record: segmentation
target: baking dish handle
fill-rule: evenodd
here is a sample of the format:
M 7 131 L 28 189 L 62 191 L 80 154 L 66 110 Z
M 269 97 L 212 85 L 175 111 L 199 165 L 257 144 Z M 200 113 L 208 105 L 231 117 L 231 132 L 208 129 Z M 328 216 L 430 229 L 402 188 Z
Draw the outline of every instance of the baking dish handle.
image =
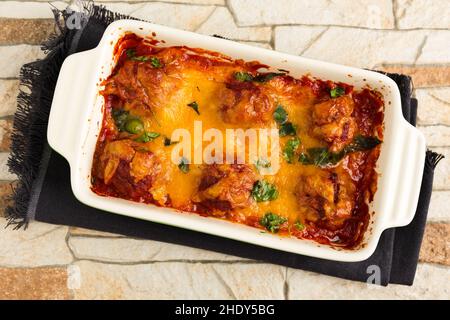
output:
M 396 189 L 393 194 L 394 198 L 392 202 L 393 206 L 387 222 L 387 227 L 398 227 L 407 225 L 413 220 L 417 207 L 422 180 L 425 160 L 426 148 L 425 138 L 422 133 L 416 128 L 404 121 L 402 125 L 405 128 L 397 133 L 402 132 L 401 138 L 402 142 L 400 143 L 401 149 L 395 151 L 401 154 L 398 160 L 397 168 L 394 172 L 396 184 Z
M 52 148 L 63 156 L 71 163 L 76 153 L 76 149 L 79 143 L 81 127 L 86 124 L 81 123 L 86 108 L 82 107 L 87 105 L 89 97 L 92 97 L 92 88 L 96 88 L 95 84 L 90 83 L 88 80 L 93 78 L 86 74 L 92 72 L 95 55 L 94 50 L 87 51 L 71 55 L 65 59 L 60 71 L 55 89 L 48 122 L 47 135 L 48 143 Z

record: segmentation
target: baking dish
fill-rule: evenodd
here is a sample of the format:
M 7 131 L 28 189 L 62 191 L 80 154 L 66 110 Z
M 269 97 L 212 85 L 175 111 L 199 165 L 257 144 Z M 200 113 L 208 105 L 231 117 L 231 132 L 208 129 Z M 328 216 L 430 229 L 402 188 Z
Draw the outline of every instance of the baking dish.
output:
M 83 203 L 103 210 L 138 218 L 212 234 L 290 252 L 339 261 L 359 261 L 368 258 L 374 251 L 382 231 L 387 228 L 406 225 L 412 220 L 418 200 L 425 155 L 425 142 L 422 134 L 402 118 L 399 92 L 395 83 L 390 78 L 374 72 L 326 63 L 252 47 L 221 39 L 209 37 L 152 24 L 128 20 L 114 22 L 109 26 L 97 48 L 70 56 L 63 64 L 56 88 L 49 120 L 48 139 L 50 145 L 68 160 L 71 170 L 71 183 L 74 194 Z M 354 250 L 346 250 L 319 244 L 306 240 L 301 240 L 269 234 L 261 234 L 258 229 L 212 218 L 207 218 L 166 208 L 161 208 L 114 198 L 100 197 L 90 190 L 90 173 L 93 155 L 99 130 L 101 125 L 103 99 L 99 94 L 100 82 L 109 75 L 115 63 L 113 50 L 116 42 L 126 32 L 131 32 L 143 36 L 156 32 L 156 39 L 164 40 L 166 46 L 183 45 L 217 51 L 232 57 L 247 60 L 257 60 L 276 68 L 290 70 L 291 74 L 296 77 L 307 74 L 324 79 L 349 83 L 358 89 L 368 85 L 383 94 L 386 106 L 384 140 L 377 166 L 380 177 L 378 181 L 378 190 L 369 208 L 374 212 L 361 245 Z

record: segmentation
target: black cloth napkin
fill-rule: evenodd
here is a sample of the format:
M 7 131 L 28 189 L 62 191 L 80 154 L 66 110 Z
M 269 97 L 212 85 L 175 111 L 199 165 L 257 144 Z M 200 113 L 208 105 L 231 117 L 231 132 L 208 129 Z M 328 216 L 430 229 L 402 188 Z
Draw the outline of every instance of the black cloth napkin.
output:
M 82 11 L 83 28 L 78 30 L 69 30 L 63 22 L 70 16 L 70 12 L 55 12 L 61 34 L 53 38 L 44 46 L 48 53 L 47 59 L 23 66 L 21 77 L 22 84 L 27 86 L 31 92 L 20 92 L 18 111 L 15 117 L 11 159 L 9 163 L 11 170 L 19 176 L 19 186 L 15 191 L 14 198 L 15 204 L 6 210 L 10 223 L 19 228 L 30 220 L 35 220 L 54 224 L 74 226 L 115 233 L 133 237 L 167 242 L 219 252 L 227 254 L 325 274 L 338 277 L 365 282 L 373 272 L 373 266 L 377 266 L 380 271 L 379 284 L 397 283 L 411 285 L 414 279 L 432 188 L 434 168 L 442 156 L 427 150 L 426 162 L 418 207 L 413 222 L 405 227 L 386 230 L 381 237 L 375 253 L 365 261 L 353 263 L 336 262 L 289 253 L 210 235 L 104 212 L 84 205 L 76 200 L 72 192 L 70 184 L 69 166 L 65 159 L 49 148 L 46 139 L 46 129 L 52 96 L 61 64 L 67 55 L 96 47 L 107 25 L 113 21 L 126 17 L 89 4 Z M 406 119 L 415 126 L 417 107 L 417 100 L 411 99 L 412 85 L 411 80 L 407 75 L 387 74 L 398 84 L 401 93 L 403 113 Z

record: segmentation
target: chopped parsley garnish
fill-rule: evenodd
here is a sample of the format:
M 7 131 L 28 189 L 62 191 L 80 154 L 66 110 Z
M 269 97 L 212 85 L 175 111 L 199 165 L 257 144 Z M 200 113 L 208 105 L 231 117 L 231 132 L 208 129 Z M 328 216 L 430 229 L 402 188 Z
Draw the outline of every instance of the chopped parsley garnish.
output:
M 234 74 L 234 78 L 238 81 L 245 82 L 251 81 L 260 82 L 266 82 L 274 78 L 275 77 L 284 75 L 286 74 L 281 72 L 279 73 L 272 72 L 264 73 L 260 73 L 255 76 L 254 76 L 247 72 L 245 72 L 239 71 L 241 72 L 237 72 Z
M 270 72 L 268 73 L 263 73 L 256 75 L 258 76 L 253 77 L 253 81 L 260 82 L 265 82 L 269 81 L 275 77 L 285 75 L 285 73 L 280 73 Z
M 294 125 L 290 122 L 286 122 L 282 124 L 279 129 L 279 135 L 283 137 L 284 136 L 289 136 L 287 135 L 294 136 L 296 135 L 296 126 Z
M 280 229 L 281 225 L 287 222 L 287 218 L 282 217 L 276 214 L 271 212 L 267 212 L 260 220 L 259 223 L 269 231 L 273 233 L 277 233 Z
M 275 200 L 278 196 L 278 192 L 275 185 L 268 182 L 264 180 L 258 180 L 254 185 L 252 191 L 252 196 L 257 202 L 261 202 Z
M 164 140 L 164 146 L 169 146 L 177 143 L 180 141 L 171 141 L 171 139 L 167 137 L 165 137 Z
M 184 173 L 188 173 L 189 171 L 189 161 L 185 158 L 183 156 L 183 159 L 182 157 L 178 166 L 179 169 Z
M 127 56 L 130 60 L 143 62 L 150 61 L 151 65 L 155 68 L 159 68 L 162 67 L 162 64 L 160 60 L 156 57 L 140 56 L 136 56 L 136 50 L 134 49 L 129 49 L 125 51 Z
M 323 147 L 311 148 L 307 150 L 307 154 L 303 153 L 299 156 L 299 162 L 306 165 L 315 165 L 320 167 L 324 167 L 330 165 L 335 165 L 348 154 L 353 153 L 351 152 L 370 150 L 382 142 L 377 137 L 366 137 L 361 135 L 357 135 L 350 144 L 346 146 L 339 152 L 332 152 L 327 149 L 329 148 Z
M 305 227 L 300 221 L 296 221 L 294 224 L 294 227 L 300 231 L 304 229 Z
M 158 137 L 160 136 L 160 134 L 155 132 L 144 132 L 142 135 L 135 139 L 135 141 L 139 142 L 143 142 L 144 143 L 152 141 Z
M 129 112 L 122 109 L 112 109 L 112 110 L 111 114 L 117 127 L 120 132 L 125 131 L 125 125 L 129 117 Z
M 295 153 L 298 148 L 300 144 L 300 140 L 298 137 L 294 137 L 287 141 L 283 151 L 283 156 L 285 160 L 289 163 L 292 163 L 294 158 Z
M 237 72 L 234 74 L 234 78 L 238 81 L 244 82 L 248 81 L 252 81 L 253 80 L 253 76 L 250 74 L 246 72 Z
M 262 168 L 270 168 L 271 166 L 271 162 L 269 160 L 265 159 L 258 159 L 255 164 L 255 166 L 258 171 Z
M 287 113 L 283 107 L 284 106 L 278 105 L 273 114 L 273 117 L 276 122 L 281 125 L 282 124 L 284 124 L 287 120 Z
M 341 87 L 338 86 L 330 90 L 330 94 L 331 98 L 336 98 L 341 96 L 345 94 L 345 89 Z
M 198 103 L 196 101 L 192 102 L 186 105 L 192 108 L 198 115 L 200 115 Z
M 161 61 L 156 57 L 151 57 L 150 60 L 151 63 L 154 68 L 158 68 L 162 67 Z

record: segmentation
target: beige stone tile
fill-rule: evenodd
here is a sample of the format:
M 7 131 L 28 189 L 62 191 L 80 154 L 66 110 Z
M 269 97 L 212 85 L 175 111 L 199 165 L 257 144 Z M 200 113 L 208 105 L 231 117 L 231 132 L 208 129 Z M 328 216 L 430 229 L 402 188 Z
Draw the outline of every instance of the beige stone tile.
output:
M 158 2 L 177 3 L 181 3 L 199 5 L 225 5 L 225 0 L 96 0 L 96 2 L 126 2 Z M 45 0 L 40 0 L 43 1 L 47 1 Z
M 426 139 L 427 145 L 429 147 L 446 147 L 450 146 L 450 126 L 436 125 L 434 126 L 419 126 L 418 128 L 424 135 Z
M 217 34 L 229 39 L 235 40 L 258 41 L 270 41 L 271 37 L 271 27 L 244 27 L 238 28 L 235 24 L 233 18 L 227 8 L 223 7 L 217 7 L 211 15 L 200 27 L 196 32 L 208 35 Z
M 315 27 L 295 26 L 290 27 L 277 27 L 275 30 L 275 49 L 281 51 L 310 58 L 357 67 L 370 68 L 387 63 L 391 64 L 400 63 L 414 63 L 423 41 L 428 33 L 425 31 L 388 31 L 361 29 L 334 27 L 330 27 L 324 33 L 322 28 Z M 292 40 L 292 35 L 296 35 L 296 38 L 303 39 L 298 42 Z
M 203 22 L 206 21 L 215 8 L 214 6 L 178 4 L 158 2 L 145 2 L 141 3 L 105 3 L 106 8 L 118 12 L 131 15 L 135 17 L 155 23 L 171 27 L 193 31 L 200 27 Z M 162 13 L 169 13 L 167 14 L 160 14 Z
M 216 261 L 239 260 L 246 260 L 237 257 L 194 248 L 157 241 L 145 240 L 138 240 L 127 238 L 106 238 L 70 237 L 69 241 L 69 245 L 72 251 L 77 258 L 82 259 L 96 260 L 108 262 L 126 263 L 133 262 L 165 261 L 169 260 Z
M 51 10 L 52 6 L 53 6 L 59 9 L 64 9 L 67 5 L 67 3 L 60 1 L 47 2 L 25 1 L 0 1 L 0 18 L 13 18 L 36 19 L 49 19 L 53 18 L 53 14 Z
M 65 239 L 68 228 L 63 226 L 58 226 L 36 222 L 31 222 L 26 230 L 15 230 L 11 227 L 5 229 L 2 227 L 6 226 L 6 219 L 0 217 L 0 226 L 2 226 L 0 233 L 0 266 L 9 267 L 31 267 L 46 266 L 65 265 L 72 262 L 72 256 L 66 244 Z
M 441 221 L 450 222 L 450 212 L 449 208 L 450 200 L 450 191 L 433 191 L 431 198 L 430 205 L 428 213 L 428 221 Z
M 0 180 L 6 180 L 8 181 L 17 180 L 17 176 L 9 171 L 9 169 L 7 165 L 7 162 L 10 155 L 9 153 L 1 152 L 0 155 Z
M 293 27 L 289 26 L 281 26 L 275 28 L 275 46 L 276 50 L 279 50 L 294 54 L 300 55 L 311 45 L 328 29 L 327 27 L 317 26 L 313 27 L 309 26 L 297 26 Z M 295 37 L 291 36 L 295 33 Z
M 8 116 L 13 115 L 16 110 L 17 104 L 16 98 L 19 92 L 19 80 L 6 80 L 0 79 L 0 117 Z
M 41 50 L 39 46 L 27 45 L 16 45 L 12 46 L 0 46 L 0 55 L 2 58 L 0 61 L 0 78 L 16 78 L 19 76 L 20 70 L 23 64 L 37 60 L 43 58 L 45 54 Z
M 337 25 L 366 27 L 371 28 L 381 28 L 385 29 L 394 27 L 394 20 L 391 1 L 385 0 L 350 0 L 334 1 L 318 0 L 314 1 L 302 0 L 290 1 L 292 0 L 280 0 L 276 1 L 268 0 L 261 0 L 257 1 L 247 0 L 230 0 L 229 5 L 235 16 L 239 25 L 245 26 L 266 24 L 270 25 L 289 24 Z
M 53 19 L 22 19 L 0 18 L 0 45 L 32 44 L 36 45 L 40 44 L 49 38 L 50 35 L 55 31 Z
M 448 267 L 425 264 L 419 264 L 413 287 L 400 285 L 391 285 L 384 287 L 351 281 L 322 275 L 306 271 L 289 269 L 288 272 L 288 295 L 289 299 L 447 299 L 450 295 L 450 268 Z
M 405 29 L 414 28 L 437 28 L 450 29 L 450 6 L 447 1 L 437 0 L 397 0 L 396 15 L 399 28 Z
M 433 148 L 433 151 L 443 154 L 446 157 L 440 161 L 435 170 L 433 188 L 439 190 L 450 190 L 450 148 Z
M 76 227 L 70 227 L 69 229 L 70 235 L 74 236 L 78 236 L 97 237 L 110 237 L 108 238 L 115 237 L 123 237 L 122 235 L 111 233 L 99 231 L 88 229 Z
M 445 31 L 431 31 L 426 40 L 425 44 L 424 44 L 420 54 L 417 59 L 417 64 L 424 64 L 431 63 L 429 64 L 446 63 L 450 63 L 450 51 L 449 47 L 450 41 L 450 29 Z
M 65 267 L 51 268 L 0 268 L 0 300 L 27 300 L 70 299 L 71 296 L 67 286 L 67 271 Z
M 414 84 L 415 88 L 434 87 L 443 86 L 450 86 L 450 66 L 443 65 L 439 66 L 431 65 L 406 66 L 398 65 L 387 65 L 381 66 L 376 68 L 387 72 L 405 74 L 411 76 Z
M 418 125 L 450 125 L 450 87 L 443 87 L 445 88 L 427 89 L 418 89 L 415 91 L 415 95 L 418 100 L 418 110 L 417 121 Z
M 284 282 L 285 268 L 266 264 L 244 264 L 240 263 L 232 264 L 211 264 L 166 262 L 162 263 L 131 265 L 110 265 L 84 261 L 75 263 L 81 270 L 81 287 L 73 291 L 76 299 L 282 299 Z
M 428 223 L 426 227 L 419 258 L 421 262 L 436 263 L 445 265 L 450 266 L 450 223 Z

